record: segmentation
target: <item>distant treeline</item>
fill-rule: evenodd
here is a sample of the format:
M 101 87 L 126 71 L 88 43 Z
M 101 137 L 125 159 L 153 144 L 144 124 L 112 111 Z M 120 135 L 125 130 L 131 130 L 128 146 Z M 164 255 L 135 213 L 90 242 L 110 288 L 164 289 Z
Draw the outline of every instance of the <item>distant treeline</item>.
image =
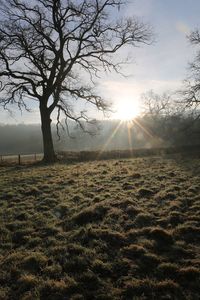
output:
M 199 145 L 181 146 L 173 147 L 169 147 L 163 148 L 165 147 L 147 149 L 147 148 L 119 150 L 102 151 L 79 151 L 81 152 L 73 151 L 62 151 L 58 152 L 58 156 L 60 160 L 60 161 L 71 162 L 79 162 L 99 160 L 115 159 L 134 158 L 149 156 L 159 156 L 177 154 L 195 156 L 199 157 L 200 153 L 200 143 Z
M 25 154 L 40 153 L 43 151 L 42 148 L 42 137 L 40 129 L 40 125 L 27 125 L 23 124 L 17 125 L 9 125 L 1 124 L 0 127 L 0 154 L 16 154 L 20 153 Z
M 161 117 L 145 116 L 146 117 L 138 118 L 132 122 L 121 122 L 118 120 L 106 120 L 98 122 L 98 128 L 84 124 L 86 130 L 90 129 L 96 135 L 90 135 L 84 132 L 72 122 L 69 122 L 68 127 L 71 136 L 65 131 L 61 130 L 60 135 L 60 141 L 58 138 L 55 125 L 53 125 L 53 134 L 55 147 L 57 151 L 94 151 L 101 150 L 108 151 L 117 149 L 121 150 L 133 148 L 137 149 L 142 148 L 169 147 L 175 147 L 191 145 L 198 145 L 200 142 L 200 120 L 189 117 L 170 116 L 165 118 Z M 10 125 L 0 124 L 0 154 L 17 154 L 42 153 L 42 138 L 40 126 L 39 124 L 27 125 L 23 124 L 17 125 Z

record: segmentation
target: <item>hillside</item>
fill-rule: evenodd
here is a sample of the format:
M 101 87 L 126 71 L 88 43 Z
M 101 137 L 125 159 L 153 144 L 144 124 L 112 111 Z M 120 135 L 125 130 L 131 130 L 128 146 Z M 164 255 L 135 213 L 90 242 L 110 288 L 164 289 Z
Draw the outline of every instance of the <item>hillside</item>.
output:
M 156 157 L 86 162 L 77 164 L 59 164 L 52 166 L 20 166 L 0 167 L 0 300 L 64 300 L 69 299 L 78 300 L 149 299 L 171 299 L 192 300 L 199 299 L 200 288 L 200 158 L 174 157 Z

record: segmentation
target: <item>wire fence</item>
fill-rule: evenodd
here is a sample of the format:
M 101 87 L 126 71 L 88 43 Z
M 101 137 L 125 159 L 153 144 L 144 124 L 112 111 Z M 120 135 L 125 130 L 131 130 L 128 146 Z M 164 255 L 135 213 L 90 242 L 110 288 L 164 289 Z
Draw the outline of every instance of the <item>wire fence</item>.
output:
M 43 157 L 43 154 L 39 153 L 34 153 L 36 154 L 26 154 L 8 155 L 0 155 L 0 164 L 13 163 L 20 165 L 25 163 L 34 162 L 40 161 Z
M 191 145 L 187 146 L 183 146 L 164 148 L 153 148 L 149 149 L 145 148 L 137 149 L 122 150 L 100 151 L 60 151 L 56 154 L 59 161 L 68 162 L 80 162 L 94 160 L 116 159 L 138 157 L 151 156 L 170 155 L 175 154 L 188 155 L 192 155 L 194 154 L 200 156 L 200 145 Z M 19 165 L 37 162 L 41 161 L 43 157 L 43 153 L 36 153 L 34 154 L 24 154 L 6 155 L 0 154 L 0 165 L 15 164 Z

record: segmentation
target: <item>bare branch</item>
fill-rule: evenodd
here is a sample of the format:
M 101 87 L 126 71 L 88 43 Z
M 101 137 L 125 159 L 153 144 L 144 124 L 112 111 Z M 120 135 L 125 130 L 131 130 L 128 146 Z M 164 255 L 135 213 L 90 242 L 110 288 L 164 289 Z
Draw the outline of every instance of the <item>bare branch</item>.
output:
M 128 45 L 136 47 L 142 44 L 150 44 L 152 40 L 152 35 L 150 27 L 134 18 L 115 20 L 110 16 L 111 11 L 116 10 L 116 15 L 121 7 L 127 1 L 119 0 L 41 0 L 28 1 L 24 0 L 1 0 L 0 21 L 0 93 L 1 102 L 5 107 L 10 103 L 17 103 L 20 109 L 26 107 L 26 101 L 34 99 L 38 101 L 41 115 L 44 146 L 52 148 L 50 127 L 51 121 L 50 116 L 53 111 L 57 109 L 57 132 L 59 136 L 58 127 L 63 125 L 60 121 L 61 112 L 68 119 L 76 121 L 83 130 L 84 128 L 82 121 L 91 121 L 86 112 L 81 111 L 77 114 L 72 111 L 69 104 L 70 100 L 79 100 L 94 106 L 102 112 L 106 111 L 109 107 L 105 100 L 94 92 L 93 88 L 95 80 L 102 71 L 110 72 L 112 71 L 119 72 L 124 60 L 117 61 L 115 54 L 122 48 Z M 80 81 L 78 74 L 84 74 L 85 82 Z

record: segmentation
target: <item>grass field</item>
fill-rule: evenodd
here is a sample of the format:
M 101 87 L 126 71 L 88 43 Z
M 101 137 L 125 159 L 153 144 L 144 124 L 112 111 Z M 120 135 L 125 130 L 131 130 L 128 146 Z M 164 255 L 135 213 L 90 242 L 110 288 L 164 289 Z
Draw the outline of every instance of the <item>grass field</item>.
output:
M 78 300 L 147 299 L 170 299 L 191 300 L 200 299 L 200 158 L 174 157 L 157 157 L 99 161 L 69 164 L 57 164 L 53 166 L 20 166 L 0 167 L 0 300 L 18 299 L 23 300 Z

